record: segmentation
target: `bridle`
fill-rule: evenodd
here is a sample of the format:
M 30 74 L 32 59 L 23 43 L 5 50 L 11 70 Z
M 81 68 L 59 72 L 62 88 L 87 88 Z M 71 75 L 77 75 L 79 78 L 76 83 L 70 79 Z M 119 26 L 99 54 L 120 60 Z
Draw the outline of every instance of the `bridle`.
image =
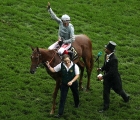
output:
M 32 65 L 37 67 L 38 67 L 39 63 L 40 60 L 42 56 L 41 55 L 37 50 L 37 57 L 34 59 L 37 59 L 37 66 L 36 65 Z M 50 64 L 53 60 L 57 52 L 56 53 L 54 49 L 54 54 L 50 61 L 48 61 L 49 63 Z M 36 56 L 31 55 L 31 58 L 34 58 Z M 47 61 L 43 62 L 41 62 L 45 65 Z
M 38 67 L 40 58 L 41 56 L 41 54 L 37 52 L 37 57 L 36 57 L 32 55 L 31 54 L 31 59 L 34 59 L 32 58 L 36 59 L 37 63 L 37 65 L 33 65 L 35 64 L 31 65 L 36 67 L 34 68 Z M 34 50 L 34 52 L 35 52 L 35 51 Z
M 49 64 L 52 62 L 56 54 L 56 52 L 54 52 L 54 54 L 52 58 L 49 62 Z M 46 62 L 47 62 L 47 61 L 46 60 Z

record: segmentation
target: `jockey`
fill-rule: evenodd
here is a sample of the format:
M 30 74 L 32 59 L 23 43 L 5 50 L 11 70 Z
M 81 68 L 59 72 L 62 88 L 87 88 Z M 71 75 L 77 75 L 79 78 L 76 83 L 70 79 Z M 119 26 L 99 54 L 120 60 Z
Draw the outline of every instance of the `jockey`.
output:
M 50 4 L 48 1 L 48 5 L 47 7 L 48 11 L 50 14 L 52 18 L 53 19 L 59 24 L 58 39 L 59 40 L 50 46 L 49 47 L 48 49 L 56 49 L 59 47 L 61 48 L 58 50 L 58 54 L 61 55 L 70 48 L 73 41 L 75 41 L 74 28 L 72 24 L 70 22 L 70 17 L 66 14 L 62 15 L 61 19 L 57 17 L 53 11 L 50 6 Z

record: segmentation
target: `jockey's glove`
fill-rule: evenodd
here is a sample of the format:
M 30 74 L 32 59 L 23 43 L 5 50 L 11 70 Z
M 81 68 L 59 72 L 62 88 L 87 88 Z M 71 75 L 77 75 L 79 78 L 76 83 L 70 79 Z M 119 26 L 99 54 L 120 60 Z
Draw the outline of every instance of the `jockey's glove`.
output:
M 50 5 L 48 5 L 47 7 L 48 11 L 50 9 Z
M 61 41 L 65 41 L 66 40 L 62 37 L 61 36 Z

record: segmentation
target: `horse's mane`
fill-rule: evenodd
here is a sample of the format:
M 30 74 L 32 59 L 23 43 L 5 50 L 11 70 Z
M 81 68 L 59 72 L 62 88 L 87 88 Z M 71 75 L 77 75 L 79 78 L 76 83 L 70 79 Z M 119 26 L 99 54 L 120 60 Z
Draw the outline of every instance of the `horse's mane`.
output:
M 45 52 L 46 53 L 52 53 L 52 54 L 57 51 L 55 50 L 51 50 L 43 48 L 39 48 L 39 51 L 43 53 Z

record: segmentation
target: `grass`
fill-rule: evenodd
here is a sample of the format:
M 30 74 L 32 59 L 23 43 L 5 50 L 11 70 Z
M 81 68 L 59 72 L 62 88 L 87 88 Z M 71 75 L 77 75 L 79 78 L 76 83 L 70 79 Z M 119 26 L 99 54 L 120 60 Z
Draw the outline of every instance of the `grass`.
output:
M 140 13 L 139 0 L 90 0 L 86 1 L 82 0 L 64 0 L 51 0 L 50 2 L 53 9 L 59 18 L 63 14 L 69 14 L 71 18 L 71 21 L 75 28 L 75 34 L 86 34 L 91 38 L 93 46 L 93 53 L 95 57 L 99 51 L 103 52 L 104 46 L 108 41 L 112 40 L 117 43 L 116 54 L 119 60 L 119 70 L 122 78 L 124 90 L 131 95 L 131 99 L 128 104 L 124 103 L 120 97 L 112 91 L 110 97 L 111 101 L 109 110 L 102 114 L 100 114 L 96 111 L 102 106 L 102 82 L 96 81 L 96 71 L 97 63 L 95 63 L 91 80 L 91 90 L 88 92 L 80 91 L 80 97 L 81 105 L 79 109 L 73 109 L 73 100 L 71 92 L 68 93 L 67 101 L 65 107 L 65 112 L 62 119 L 67 120 L 86 120 L 136 120 L 140 119 L 140 103 L 139 74 L 140 60 L 139 56 L 140 38 Z M 30 65 L 30 58 L 31 52 L 30 46 L 45 48 L 47 49 L 50 44 L 57 40 L 57 35 L 58 25 L 50 17 L 50 16 L 46 10 L 47 2 L 49 1 L 42 0 L 40 1 L 36 0 L 3 0 L 0 5 L 0 27 L 1 25 L 0 34 L 0 75 L 0 120 L 7 120 L 54 120 L 53 116 L 49 115 L 51 107 L 52 95 L 55 84 L 55 81 L 48 75 L 43 67 L 39 67 L 36 74 L 32 75 L 29 73 Z M 83 86 L 86 87 L 86 72 L 83 79 Z M 102 65 L 104 56 L 100 56 L 100 66 Z M 59 99 L 59 95 L 58 93 L 56 113 L 57 114 Z

